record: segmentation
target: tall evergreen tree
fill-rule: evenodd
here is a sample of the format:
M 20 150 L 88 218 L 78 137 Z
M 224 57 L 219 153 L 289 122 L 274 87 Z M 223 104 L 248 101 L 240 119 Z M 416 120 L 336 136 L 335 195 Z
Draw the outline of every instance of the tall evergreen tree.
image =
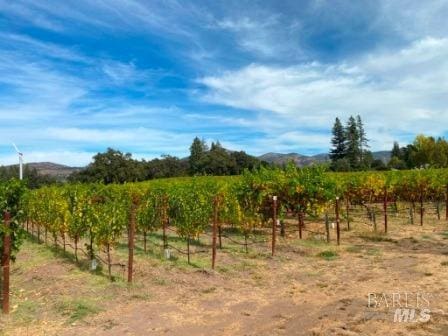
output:
M 368 147 L 369 149 L 368 141 L 369 141 L 366 136 L 366 134 L 362 120 L 360 115 L 357 115 L 356 120 L 357 125 L 358 129 L 359 141 L 361 154 L 362 156 L 364 152 Z
M 391 153 L 391 158 L 394 157 L 401 159 L 402 157 L 402 152 L 400 148 L 399 143 L 395 141 L 393 145 L 393 147 Z
M 360 167 L 361 159 L 361 144 L 359 130 L 357 120 L 352 116 L 350 116 L 346 128 L 346 151 L 347 155 L 346 156 L 349 162 L 352 169 L 356 169 Z
M 330 158 L 333 164 L 334 163 L 339 160 L 344 158 L 346 155 L 346 136 L 344 128 L 339 118 L 336 118 L 333 126 L 332 133 L 333 136 L 331 141 L 332 147 L 330 151 Z
M 203 160 L 205 155 L 208 150 L 207 146 L 204 140 L 202 140 L 197 137 L 195 137 L 190 148 L 190 156 L 189 158 L 190 172 L 192 175 L 201 174 L 203 173 Z

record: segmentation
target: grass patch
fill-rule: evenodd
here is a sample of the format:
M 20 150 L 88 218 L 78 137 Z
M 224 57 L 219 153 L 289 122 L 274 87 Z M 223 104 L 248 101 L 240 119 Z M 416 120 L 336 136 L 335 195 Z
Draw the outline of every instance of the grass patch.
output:
M 130 296 L 130 299 L 135 300 L 149 301 L 151 299 L 151 295 L 148 293 L 135 293 Z
M 362 247 L 358 245 L 352 245 L 354 246 L 350 246 L 346 248 L 346 251 L 350 253 L 361 253 L 362 249 Z
M 397 241 L 383 234 L 375 233 L 367 233 L 359 235 L 359 237 L 367 241 L 374 242 L 384 242 L 397 243 Z
M 206 294 L 215 292 L 217 288 L 213 286 L 208 288 L 207 288 L 203 290 L 202 289 L 202 293 Z
M 412 236 L 408 238 L 410 242 L 414 244 L 418 243 L 418 240 Z
M 66 300 L 62 302 L 58 305 L 58 310 L 62 311 L 62 315 L 68 317 L 68 323 L 72 324 L 78 321 L 84 320 L 87 316 L 97 314 L 100 310 L 93 302 L 81 299 L 75 299 L 73 300 Z
M 328 250 L 320 252 L 317 256 L 326 260 L 329 261 L 336 259 L 338 256 L 338 254 L 334 251 L 331 250 Z
M 17 320 L 23 322 L 21 323 L 29 324 L 36 320 L 40 310 L 39 303 L 35 301 L 31 300 L 27 300 L 22 302 L 21 302 L 17 305 L 17 309 L 13 309 L 13 314 Z
M 169 281 L 166 279 L 158 277 L 157 277 L 153 279 L 153 283 L 160 286 L 164 286 L 169 284 Z
M 382 252 L 381 251 L 379 248 L 369 248 L 366 250 L 366 254 L 369 255 L 373 256 L 377 256 L 381 255 Z

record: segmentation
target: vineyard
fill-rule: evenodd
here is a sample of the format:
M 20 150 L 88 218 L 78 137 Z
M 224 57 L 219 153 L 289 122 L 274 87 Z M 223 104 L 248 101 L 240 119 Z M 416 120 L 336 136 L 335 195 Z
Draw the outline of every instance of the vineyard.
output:
M 93 269 L 98 262 L 107 268 L 108 275 L 112 278 L 113 269 L 124 276 L 127 265 L 128 281 L 132 280 L 132 268 L 134 249 L 138 248 L 147 253 L 150 245 L 151 251 L 158 250 L 166 258 L 185 257 L 190 264 L 192 256 L 210 260 L 210 266 L 215 267 L 217 251 L 228 248 L 256 249 L 274 255 L 279 235 L 286 245 L 289 237 L 309 237 L 339 244 L 345 231 L 350 231 L 356 223 L 364 231 L 387 233 L 391 217 L 395 223 L 423 225 L 427 216 L 441 220 L 443 209 L 446 220 L 448 215 L 447 198 L 448 170 L 428 170 L 396 171 L 380 173 L 365 172 L 355 173 L 329 173 L 318 167 L 299 169 L 292 165 L 282 169 L 262 169 L 233 178 L 213 177 L 178 178 L 123 185 L 75 184 L 47 187 L 30 191 L 21 200 L 21 213 L 23 226 L 37 241 L 58 246 L 65 251 L 71 250 L 76 261 L 82 259 L 89 260 Z M 127 246 L 128 257 L 114 253 L 117 247 Z
M 282 325 L 291 334 L 302 327 L 303 309 L 311 310 L 313 318 L 309 325 L 317 326 L 333 335 L 345 317 L 345 308 L 355 317 L 351 327 L 366 334 L 378 327 L 373 320 L 364 320 L 365 293 L 390 290 L 398 285 L 404 290 L 415 291 L 425 288 L 434 293 L 441 293 L 446 286 L 446 241 L 448 237 L 447 170 L 415 170 L 411 171 L 332 173 L 318 167 L 302 169 L 289 165 L 284 169 L 262 169 L 235 177 L 203 177 L 164 179 L 120 185 L 86 184 L 67 184 L 28 190 L 17 180 L 1 185 L 0 202 L 5 224 L 1 226 L 2 258 L 2 293 L 11 293 L 11 299 L 2 294 L 3 312 L 12 312 L 0 318 L 0 326 L 16 334 L 83 334 L 98 329 L 100 334 L 108 334 L 110 328 L 118 335 L 126 332 L 129 323 L 143 335 L 155 323 L 160 333 L 170 332 L 164 326 L 170 323 L 178 331 L 170 334 L 181 335 L 193 322 L 197 334 L 203 334 L 205 325 L 197 320 L 196 313 L 228 334 L 250 333 L 254 327 L 250 322 L 252 314 L 257 314 L 257 331 L 274 330 L 273 325 Z M 63 323 L 85 320 L 87 314 L 99 316 L 93 323 L 69 326 Z M 290 320 L 271 315 L 274 310 L 295 318 Z M 439 297 L 431 302 L 442 308 L 446 299 Z M 219 317 L 215 322 L 205 318 L 212 310 Z M 444 317 L 434 312 L 432 318 L 440 324 Z M 236 320 L 241 329 L 235 329 L 235 314 L 243 314 Z M 47 330 L 50 320 L 55 331 Z M 305 300 L 316 305 L 304 305 Z

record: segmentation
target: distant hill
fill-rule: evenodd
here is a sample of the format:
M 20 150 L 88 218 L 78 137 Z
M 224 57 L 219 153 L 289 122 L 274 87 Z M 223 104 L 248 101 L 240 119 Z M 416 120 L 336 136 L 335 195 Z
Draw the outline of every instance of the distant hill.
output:
M 298 166 L 302 167 L 307 166 L 314 164 L 320 164 L 328 162 L 330 161 L 328 154 L 325 153 L 309 156 L 296 153 L 290 153 L 286 154 L 278 153 L 274 153 L 270 152 L 257 157 L 259 159 L 265 161 L 269 163 L 273 163 L 279 165 L 292 161 Z M 390 160 L 390 151 L 380 151 L 372 153 L 374 159 L 379 159 L 386 163 Z
M 50 176 L 59 180 L 66 180 L 68 176 L 74 172 L 83 169 L 78 167 L 72 167 L 60 164 L 49 162 L 35 162 L 33 163 L 26 163 L 25 166 L 29 168 L 34 169 L 41 175 L 45 175 Z M 12 165 L 8 167 L 14 166 L 18 166 L 16 165 Z
M 328 161 L 329 159 L 327 154 L 321 154 L 310 156 L 303 155 L 296 153 L 290 153 L 286 154 L 278 153 L 274 153 L 270 152 L 272 153 L 267 153 L 262 155 L 257 158 L 260 160 L 279 165 L 281 165 L 286 163 L 292 161 L 298 166 L 302 167 L 303 166 L 308 166 L 313 164 L 324 163 Z
M 279 165 L 285 164 L 292 160 L 296 165 L 300 167 L 329 162 L 329 155 L 324 153 L 309 156 L 296 153 L 286 153 L 288 154 L 270 152 L 256 157 L 261 160 Z M 57 179 L 57 180 L 64 181 L 74 172 L 81 171 L 84 167 L 72 167 L 60 164 L 49 162 L 36 162 L 32 163 L 27 163 L 26 166 L 33 169 L 34 168 L 40 175 L 47 175 Z M 372 153 L 374 158 L 375 159 L 379 159 L 386 163 L 390 160 L 390 151 L 378 151 Z M 6 167 L 17 166 L 17 165 L 6 166 Z M 183 159 L 187 161 L 188 157 Z

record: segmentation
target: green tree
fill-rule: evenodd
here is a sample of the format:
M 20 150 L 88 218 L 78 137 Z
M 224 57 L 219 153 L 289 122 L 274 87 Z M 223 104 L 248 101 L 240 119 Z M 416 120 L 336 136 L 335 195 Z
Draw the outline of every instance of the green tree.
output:
M 330 151 L 330 158 L 333 163 L 339 160 L 344 158 L 346 155 L 346 136 L 344 128 L 339 118 L 336 118 L 333 127 L 332 132 L 333 136 L 331 141 L 332 147 Z
M 364 125 L 363 123 L 360 115 L 357 115 L 356 120 L 357 126 L 358 128 L 359 142 L 361 154 L 361 156 L 368 147 L 369 149 L 368 141 L 364 127 Z
M 110 148 L 108 148 L 106 152 L 96 154 L 93 158 L 93 162 L 81 171 L 73 174 L 69 179 L 73 181 L 90 182 L 102 182 L 106 184 L 117 183 L 131 182 L 144 180 L 144 167 L 141 162 L 133 159 L 131 153 L 123 153 L 117 150 Z
M 204 157 L 208 149 L 207 145 L 204 140 L 202 140 L 197 137 L 195 137 L 190 148 L 190 153 L 189 162 L 190 174 L 194 175 L 204 174 L 203 164 L 204 166 Z
M 398 143 L 399 142 L 394 142 L 393 147 L 391 153 L 391 158 L 388 164 L 388 167 L 392 169 L 406 169 L 406 163 L 403 158 L 403 152 Z
M 188 175 L 188 160 L 182 160 L 176 157 L 168 155 L 163 155 L 161 159 L 157 158 L 147 162 L 144 162 L 146 175 L 145 173 L 146 179 L 151 179 L 171 177 L 186 176 Z
M 400 148 L 399 143 L 395 141 L 393 145 L 393 147 L 391 153 L 391 158 L 394 157 L 401 159 L 402 157 L 402 152 Z
M 357 169 L 360 167 L 361 155 L 361 144 L 359 130 L 357 120 L 351 115 L 347 123 L 346 130 L 346 156 L 349 162 L 352 169 Z
M 210 151 L 205 154 L 203 163 L 206 174 L 211 175 L 230 175 L 235 169 L 236 163 L 234 159 L 230 155 L 227 150 L 222 147 L 219 142 L 215 143 L 212 143 Z
M 232 175 L 238 175 L 240 174 L 246 169 L 252 170 L 259 167 L 262 163 L 260 160 L 253 156 L 247 154 L 243 151 L 236 151 L 230 153 L 230 156 L 233 161 L 235 161 L 235 165 L 233 171 L 232 170 Z

